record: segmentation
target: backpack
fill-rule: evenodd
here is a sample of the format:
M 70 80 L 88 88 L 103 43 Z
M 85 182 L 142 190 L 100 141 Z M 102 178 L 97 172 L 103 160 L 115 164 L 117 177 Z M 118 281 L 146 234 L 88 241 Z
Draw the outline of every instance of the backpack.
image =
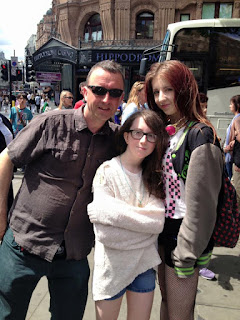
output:
M 239 237 L 240 229 L 240 218 L 237 201 L 236 191 L 234 187 L 230 181 L 228 177 L 227 172 L 225 165 L 222 174 L 222 184 L 218 199 L 216 224 L 215 225 L 212 236 L 214 240 L 215 246 L 222 247 L 234 248 L 236 245 Z M 172 154 L 173 162 L 174 169 L 178 175 L 185 182 L 187 174 L 188 165 L 190 160 L 190 155 L 193 150 L 190 146 L 189 141 L 194 141 L 194 135 L 198 132 L 195 130 L 191 130 L 191 127 L 197 124 L 193 122 L 190 122 L 184 131 L 175 149 Z M 178 164 L 174 162 L 175 154 L 180 148 L 184 150 L 180 151 L 185 153 L 183 158 L 182 156 L 182 163 Z M 208 126 L 201 123 L 197 123 L 199 127 L 201 129 Z M 221 150 L 223 155 L 224 155 L 223 151 L 220 145 L 216 140 L 216 144 Z
M 217 214 L 217 218 L 213 233 L 213 238 L 216 246 L 220 246 L 224 247 L 233 248 L 236 246 L 239 236 L 240 228 L 239 217 L 239 213 L 236 194 L 236 190 L 229 180 L 225 166 L 224 167 L 222 178 L 222 185 L 218 200 Z

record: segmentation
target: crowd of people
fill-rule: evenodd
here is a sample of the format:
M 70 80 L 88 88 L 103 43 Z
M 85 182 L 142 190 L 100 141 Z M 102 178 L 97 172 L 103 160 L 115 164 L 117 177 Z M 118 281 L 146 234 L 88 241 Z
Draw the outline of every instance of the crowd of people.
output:
M 124 76 L 121 66 L 114 61 L 106 60 L 95 64 L 89 72 L 86 81 L 78 86 L 83 98 L 73 106 L 74 95 L 68 90 L 61 91 L 59 107 L 53 112 L 48 112 L 48 100 L 35 99 L 36 110 L 26 108 L 28 98 L 23 94 L 17 97 L 18 105 L 10 114 L 10 122 L 2 115 L 0 119 L 0 138 L 1 144 L 0 165 L 0 287 L 0 319 L 25 319 L 32 293 L 42 276 L 47 276 L 50 295 L 50 311 L 53 319 L 82 319 L 88 296 L 88 283 L 90 273 L 87 256 L 94 247 L 94 265 L 92 289 L 97 320 L 108 320 L 117 319 L 121 306 L 122 298 L 126 293 L 128 320 L 146 320 L 150 318 L 157 277 L 162 299 L 159 319 L 164 320 L 193 320 L 199 274 L 208 267 L 214 245 L 213 234 L 224 165 L 225 165 L 216 131 L 206 115 L 208 97 L 199 94 L 197 83 L 190 69 L 179 61 L 168 61 L 153 64 L 144 81 L 137 81 L 131 89 L 128 101 L 124 101 Z M 239 194 L 240 175 L 236 156 L 232 156 L 240 139 L 240 97 L 236 96 L 231 99 L 230 109 L 235 115 L 229 127 L 224 152 L 231 155 L 231 164 L 235 163 L 233 177 Z M 12 181 L 14 168 L 25 168 L 21 187 L 15 199 L 12 194 Z M 43 114 L 31 119 L 33 110 Z

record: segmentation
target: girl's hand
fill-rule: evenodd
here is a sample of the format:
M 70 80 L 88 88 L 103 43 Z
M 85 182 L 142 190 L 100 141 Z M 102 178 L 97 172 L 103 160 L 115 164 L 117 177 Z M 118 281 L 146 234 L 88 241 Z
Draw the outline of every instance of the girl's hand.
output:
M 229 147 L 229 151 L 232 151 L 235 143 L 235 140 L 233 140 L 233 142 L 232 140 L 226 148 Z
M 223 148 L 224 152 L 224 153 L 228 153 L 230 150 L 230 146 L 228 144 L 227 146 Z
M 234 164 L 234 169 L 236 172 L 240 172 L 240 168 L 238 167 Z

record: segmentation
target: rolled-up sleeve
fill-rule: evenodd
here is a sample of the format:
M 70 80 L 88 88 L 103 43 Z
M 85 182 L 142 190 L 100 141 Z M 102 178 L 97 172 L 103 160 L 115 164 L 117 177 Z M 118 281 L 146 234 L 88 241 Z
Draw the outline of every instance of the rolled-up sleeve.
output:
M 35 159 L 39 157 L 46 147 L 46 128 L 47 124 L 46 117 L 41 115 L 36 117 L 23 129 L 19 133 L 16 137 L 8 146 L 8 154 L 11 159 L 13 163 L 16 167 L 21 167 L 29 163 Z

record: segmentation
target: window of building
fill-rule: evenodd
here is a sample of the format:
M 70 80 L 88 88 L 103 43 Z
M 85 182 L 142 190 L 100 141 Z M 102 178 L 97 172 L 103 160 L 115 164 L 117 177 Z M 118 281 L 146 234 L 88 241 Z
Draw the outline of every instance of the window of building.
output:
M 186 21 L 190 20 L 190 14 L 181 14 L 180 17 L 180 21 Z
M 231 3 L 221 3 L 217 2 L 219 3 L 205 3 L 203 4 L 202 13 L 202 19 L 222 18 L 232 18 L 233 4 Z
M 136 23 L 136 39 L 153 39 L 153 34 L 154 20 L 154 16 L 152 13 L 148 12 L 143 12 L 137 16 Z
M 219 14 L 219 18 L 232 18 L 233 4 L 229 3 L 222 3 L 221 5 L 220 3 Z
M 101 24 L 100 15 L 98 14 L 94 14 L 88 21 L 85 26 L 84 31 L 84 40 L 87 42 L 92 40 L 93 41 L 98 41 L 102 40 L 102 28 Z

